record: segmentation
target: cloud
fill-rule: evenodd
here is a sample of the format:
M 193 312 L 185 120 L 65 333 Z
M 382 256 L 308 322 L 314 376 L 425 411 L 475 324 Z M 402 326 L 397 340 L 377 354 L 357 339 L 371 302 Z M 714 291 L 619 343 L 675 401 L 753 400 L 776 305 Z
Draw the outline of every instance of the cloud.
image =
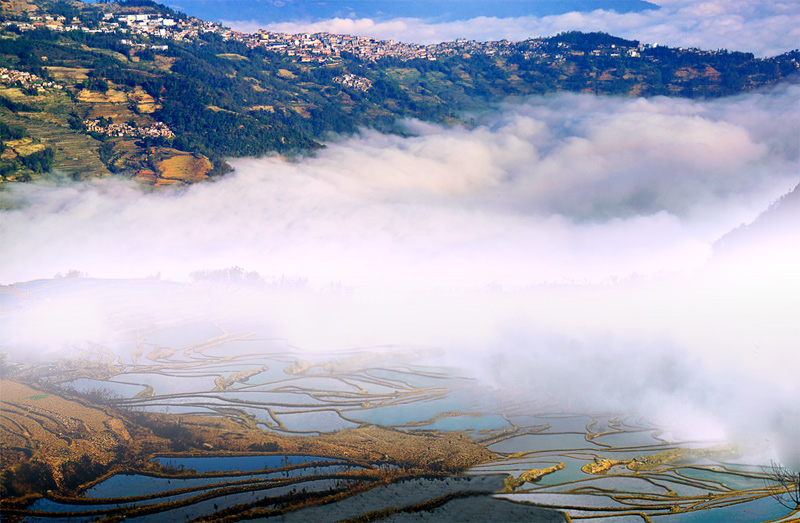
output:
M 788 86 L 765 92 L 703 103 L 662 98 L 632 100 L 568 94 L 532 99 L 483 116 L 475 129 L 445 128 L 413 121 L 406 124 L 413 137 L 389 136 L 370 131 L 332 143 L 313 158 L 290 161 L 279 158 L 235 160 L 235 173 L 212 184 L 200 184 L 181 191 L 143 194 L 132 184 L 118 180 L 99 180 L 84 184 L 15 186 L 5 192 L 2 231 L 4 242 L 0 281 L 11 283 L 77 269 L 97 277 L 140 277 L 158 273 L 180 279 L 195 270 L 239 265 L 263 274 L 307 277 L 320 285 L 332 281 L 386 283 L 388 268 L 398 271 L 397 281 L 415 281 L 421 286 L 503 283 L 517 286 L 556 281 L 601 281 L 699 266 L 710 254 L 710 244 L 725 232 L 749 220 L 797 183 L 798 146 L 789 138 L 798 134 L 797 86 Z
M 514 384 L 517 397 L 553 393 L 588 408 L 705 415 L 709 434 L 723 425 L 730 434 L 741 431 L 741 418 L 769 424 L 769 416 L 790 416 L 797 403 L 796 319 L 800 311 L 800 287 L 797 219 L 784 219 L 754 243 L 740 242 L 734 254 L 712 259 L 712 242 L 757 215 L 800 182 L 799 86 L 786 86 L 719 100 L 633 99 L 561 94 L 508 104 L 477 116 L 474 128 L 444 127 L 413 121 L 406 123 L 410 136 L 388 136 L 369 131 L 330 143 L 314 157 L 289 160 L 276 157 L 234 160 L 235 173 L 178 191 L 145 192 L 123 180 L 7 186 L 0 196 L 0 282 L 7 284 L 52 276 L 74 268 L 97 278 L 134 278 L 160 274 L 163 279 L 188 282 L 193 271 L 239 266 L 259 273 L 267 283 L 254 287 L 166 283 L 153 289 L 121 286 L 88 303 L 81 288 L 3 315 L 5 346 L 25 340 L 37 347 L 56 347 L 58 324 L 69 339 L 103 339 L 126 322 L 173 322 L 185 316 L 263 322 L 269 336 L 286 338 L 295 346 L 319 350 L 394 344 L 442 347 L 448 359 L 493 384 Z
M 287 33 L 320 32 L 364 35 L 378 38 L 426 44 L 465 38 L 480 40 L 494 40 L 505 39 L 517 41 L 540 36 L 547 36 L 570 30 L 607 32 L 622 37 L 677 47 L 696 47 L 704 49 L 724 49 L 749 52 L 762 56 L 771 56 L 797 48 L 800 37 L 800 4 L 792 0 L 775 1 L 761 0 L 711 0 L 700 2 L 693 0 L 662 0 L 658 9 L 628 13 L 600 10 L 586 13 L 576 12 L 541 17 L 527 16 L 512 18 L 482 17 L 440 23 L 411 18 L 381 20 L 366 18 L 355 19 L 341 18 L 310 22 L 299 21 L 267 24 L 251 21 L 226 20 L 224 24 L 245 31 L 254 31 L 260 28 Z

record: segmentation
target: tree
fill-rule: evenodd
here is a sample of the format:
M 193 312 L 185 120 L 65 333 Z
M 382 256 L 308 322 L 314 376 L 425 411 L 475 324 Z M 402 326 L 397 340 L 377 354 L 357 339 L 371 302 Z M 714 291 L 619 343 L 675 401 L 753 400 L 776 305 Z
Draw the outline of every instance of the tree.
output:
M 11 364 L 9 362 L 7 353 L 3 352 L 0 352 L 0 378 L 9 377 L 13 375 L 17 369 L 17 365 Z
M 770 481 L 777 483 L 777 485 L 774 489 L 772 494 L 774 498 L 784 506 L 793 510 L 800 507 L 800 472 L 792 471 L 777 463 L 773 462 L 770 469 L 765 471 Z

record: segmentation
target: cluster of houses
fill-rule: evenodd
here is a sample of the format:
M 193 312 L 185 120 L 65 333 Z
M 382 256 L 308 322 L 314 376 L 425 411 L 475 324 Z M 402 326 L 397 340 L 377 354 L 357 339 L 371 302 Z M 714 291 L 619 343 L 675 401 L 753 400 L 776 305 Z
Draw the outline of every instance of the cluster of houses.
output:
M 4 21 L 4 26 L 14 24 L 22 30 L 44 27 L 58 31 L 74 30 L 92 32 L 121 33 L 126 36 L 121 42 L 132 47 L 145 47 L 135 35 L 147 35 L 176 40 L 193 40 L 203 33 L 215 33 L 227 40 L 239 41 L 252 48 L 260 47 L 289 56 L 300 62 L 323 62 L 339 58 L 345 53 L 366 60 L 376 60 L 388 57 L 404 60 L 420 59 L 435 60 L 440 57 L 465 54 L 506 55 L 520 51 L 518 43 L 505 40 L 486 42 L 462 39 L 454 41 L 428 45 L 413 44 L 360 36 L 325 33 L 288 34 L 261 30 L 255 33 L 246 33 L 233 30 L 216 23 L 203 21 L 192 17 L 176 18 L 148 13 L 105 13 L 101 21 L 90 28 L 79 19 L 51 15 L 29 16 L 28 21 Z M 558 58 L 548 51 L 544 45 L 536 46 L 545 39 L 524 41 L 525 55 Z M 639 50 L 622 50 L 632 57 L 640 57 Z M 608 49 L 598 49 L 592 53 L 598 55 L 609 53 Z M 146 46 L 156 49 L 162 49 L 166 46 L 162 44 Z M 569 46 L 564 43 L 565 51 L 569 51 Z
M 304 34 L 292 34 L 271 32 L 262 30 L 252 34 L 233 31 L 226 35 L 230 39 L 241 42 L 252 48 L 259 47 L 293 57 L 300 62 L 321 62 L 340 57 L 344 52 L 366 60 L 375 60 L 386 57 L 393 57 L 405 60 L 420 58 L 435 59 L 426 46 L 374 39 L 370 37 L 324 33 Z
M 362 59 L 372 61 L 388 57 L 394 58 L 404 61 L 415 59 L 425 59 L 433 61 L 441 57 L 472 55 L 505 56 L 522 52 L 526 58 L 543 57 L 562 60 L 566 55 L 585 55 L 584 51 L 574 50 L 569 44 L 562 42 L 558 44 L 558 49 L 554 51 L 546 38 L 529 39 L 523 42 L 513 42 L 506 40 L 481 42 L 473 40 L 464 39 L 427 45 L 412 44 L 361 36 L 320 33 L 291 34 L 270 32 L 262 30 L 251 34 L 228 30 L 222 30 L 220 34 L 225 38 L 241 42 L 251 48 L 258 47 L 290 56 L 301 62 L 322 62 L 341 57 L 344 52 Z M 640 59 L 642 50 L 653 45 L 640 45 L 635 48 L 623 48 L 613 45 L 601 46 L 589 53 L 593 56 L 608 56 L 617 57 L 623 55 Z
M 366 92 L 372 88 L 372 81 L 367 78 L 348 73 L 337 77 L 333 78 L 334 82 L 349 88 Z
M 395 58 L 404 61 L 415 59 L 426 59 L 432 61 L 444 56 L 470 54 L 503 55 L 513 53 L 515 44 L 506 40 L 487 42 L 480 42 L 465 39 L 429 45 L 412 44 L 361 36 L 334 34 L 322 32 L 318 33 L 288 34 L 261 30 L 253 34 L 230 31 L 226 32 L 223 37 L 241 42 L 252 48 L 259 47 L 290 56 L 301 62 L 321 62 L 340 57 L 345 53 L 370 61 L 388 57 Z
M 98 27 L 104 31 L 121 31 L 131 34 L 144 34 L 177 40 L 187 40 L 195 38 L 207 23 L 193 18 L 178 20 L 168 17 L 164 17 L 146 13 L 140 14 L 118 14 L 106 13 Z
M 25 89 L 35 89 L 39 91 L 45 90 L 49 88 L 56 89 L 63 89 L 63 86 L 53 81 L 47 81 L 32 73 L 10 69 L 4 67 L 0 67 L 0 83 L 7 86 L 16 86 Z
M 87 132 L 112 137 L 117 137 L 154 138 L 158 137 L 163 138 L 174 138 L 175 134 L 169 129 L 167 125 L 161 122 L 155 122 L 149 126 L 145 127 L 139 127 L 124 123 L 109 123 L 103 119 L 88 119 L 83 122 Z
M 105 13 L 99 22 L 85 25 L 80 19 L 45 14 L 28 16 L 26 21 L 0 21 L 0 26 L 16 25 L 21 31 L 42 27 L 59 31 L 73 30 L 122 34 L 126 37 L 120 41 L 132 47 L 146 47 L 136 35 L 147 35 L 176 40 L 190 41 L 205 33 L 214 33 L 226 40 L 239 41 L 252 48 L 258 47 L 286 55 L 299 62 L 324 62 L 337 59 L 347 54 L 366 60 L 376 60 L 388 57 L 404 60 L 420 59 L 435 60 L 440 57 L 456 55 L 507 55 L 520 52 L 527 58 L 549 58 L 559 61 L 568 56 L 581 55 L 640 58 L 647 57 L 644 50 L 658 46 L 654 44 L 641 44 L 635 47 L 600 46 L 590 51 L 579 50 L 567 42 L 559 42 L 557 50 L 544 38 L 529 39 L 522 42 L 512 42 L 505 40 L 486 42 L 462 39 L 430 45 L 411 44 L 362 36 L 321 33 L 288 34 L 260 30 L 255 33 L 239 32 L 213 22 L 207 22 L 191 17 L 173 17 L 150 13 Z M 707 55 L 715 52 L 679 48 L 680 52 Z M 146 46 L 156 49 L 166 49 L 165 44 Z
M 194 39 L 207 23 L 192 18 L 181 20 L 149 14 L 120 14 L 106 13 L 98 23 L 87 23 L 76 17 L 68 18 L 64 16 L 44 14 L 40 15 L 29 15 L 23 20 L 4 20 L 0 25 L 7 27 L 12 25 L 23 31 L 33 30 L 41 27 L 54 31 L 79 31 L 91 33 L 115 33 L 120 32 L 128 34 L 146 34 L 154 36 L 179 40 Z

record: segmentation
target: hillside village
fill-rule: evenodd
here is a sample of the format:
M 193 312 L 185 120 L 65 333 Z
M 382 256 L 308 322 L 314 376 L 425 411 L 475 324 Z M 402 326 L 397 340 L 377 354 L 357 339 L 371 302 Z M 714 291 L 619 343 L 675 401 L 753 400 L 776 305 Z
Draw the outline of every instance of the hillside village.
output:
M 42 28 L 54 31 L 77 31 L 91 33 L 117 34 L 121 36 L 120 42 L 127 45 L 162 50 L 168 49 L 168 43 L 158 40 L 191 41 L 203 35 L 214 34 L 227 41 L 241 42 L 250 48 L 261 48 L 291 57 L 298 62 L 323 62 L 340 59 L 346 55 L 369 61 L 392 58 L 404 61 L 419 59 L 435 60 L 449 56 L 481 54 L 489 56 L 505 56 L 522 51 L 526 58 L 548 58 L 561 61 L 567 56 L 623 57 L 653 59 L 646 51 L 660 47 L 655 43 L 641 43 L 634 41 L 621 41 L 615 44 L 602 45 L 590 50 L 578 49 L 566 42 L 560 42 L 556 48 L 549 45 L 548 38 L 532 38 L 519 43 L 506 40 L 482 42 L 465 39 L 426 45 L 377 39 L 369 37 L 321 32 L 292 34 L 260 30 L 254 33 L 240 32 L 217 23 L 205 21 L 174 12 L 172 16 L 156 12 L 123 12 L 105 12 L 99 19 L 94 11 L 87 17 L 46 14 L 25 14 L 21 16 L 6 16 L 0 27 L 15 27 L 22 32 Z M 679 53 L 708 56 L 715 52 L 694 48 L 678 48 Z
M 24 71 L 0 67 L 0 84 L 7 86 L 15 86 L 25 90 L 30 90 L 43 91 L 47 89 L 63 89 L 63 85 L 57 83 L 53 81 L 45 80 L 34 74 Z
M 161 138 L 170 139 L 176 136 L 166 125 L 161 122 L 157 122 L 145 127 L 132 125 L 128 123 L 113 123 L 103 119 L 88 119 L 83 122 L 87 132 L 112 137 Z
M 305 154 L 319 147 L 332 134 L 349 134 L 365 127 L 396 133 L 398 120 L 413 118 L 449 125 L 463 122 L 463 114 L 505 99 L 565 91 L 602 95 L 707 97 L 728 95 L 776 83 L 800 70 L 800 51 L 762 59 L 746 53 L 668 47 L 596 33 L 573 32 L 515 42 L 504 40 L 485 42 L 464 39 L 427 45 L 328 33 L 287 34 L 261 30 L 250 34 L 188 16 L 147 0 L 90 3 L 60 0 L 0 0 L 0 182 L 27 181 L 53 169 L 77 179 L 109 175 L 125 176 L 159 186 L 194 182 L 228 170 L 225 158 L 271 154 Z

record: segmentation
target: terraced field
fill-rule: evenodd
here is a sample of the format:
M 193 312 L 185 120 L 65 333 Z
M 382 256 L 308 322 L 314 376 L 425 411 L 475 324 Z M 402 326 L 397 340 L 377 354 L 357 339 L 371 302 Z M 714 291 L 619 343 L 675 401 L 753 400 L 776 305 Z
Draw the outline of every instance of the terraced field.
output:
M 169 325 L 140 329 L 112 343 L 90 342 L 76 345 L 56 361 L 32 365 L 3 360 L 3 367 L 14 376 L 0 381 L 1 516 L 33 523 L 63 517 L 72 522 L 107 521 L 406 521 L 565 521 L 586 519 L 609 523 L 632 518 L 648 522 L 796 522 L 800 509 L 780 503 L 786 485 L 776 482 L 763 463 L 755 463 L 725 441 L 681 441 L 642 415 L 571 412 L 553 398 L 517 398 L 441 364 L 439 351 L 400 347 L 379 347 L 322 353 L 298 350 L 282 340 L 263 336 L 258 326 L 170 321 Z M 132 292 L 146 292 L 141 283 L 72 280 L 34 282 L 3 288 L 0 327 L 25 315 L 26 305 L 47 297 L 107 296 L 116 302 Z
M 55 154 L 53 169 L 67 175 L 72 178 L 81 180 L 96 177 L 110 176 L 111 174 L 100 159 L 98 154 L 100 142 L 85 134 L 79 133 L 69 128 L 64 117 L 63 121 L 48 121 L 44 120 L 41 113 L 14 113 L 3 112 L 0 117 L 6 123 L 23 127 L 31 136 L 42 141 L 46 145 L 51 146 Z

